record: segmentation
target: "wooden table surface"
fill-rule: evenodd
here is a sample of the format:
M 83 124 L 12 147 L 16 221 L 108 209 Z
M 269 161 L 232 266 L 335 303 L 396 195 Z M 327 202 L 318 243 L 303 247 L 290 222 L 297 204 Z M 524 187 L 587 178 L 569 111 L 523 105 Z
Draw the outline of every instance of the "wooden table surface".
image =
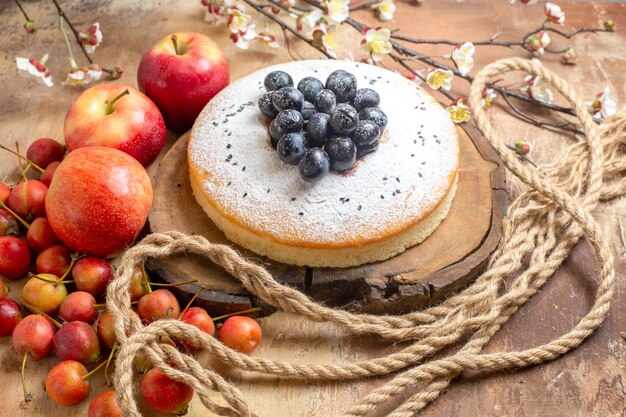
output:
M 625 200 L 609 205 L 600 205 L 594 214 L 608 237 L 616 257 L 617 285 L 613 307 L 602 327 L 578 349 L 553 362 L 515 373 L 476 376 L 464 375 L 423 412 L 422 416 L 550 416 L 589 417 L 626 416 L 626 345 L 619 333 L 626 331 L 626 267 L 623 225 L 626 221 Z M 63 141 L 63 121 L 67 107 L 82 90 L 58 85 L 67 65 L 51 1 L 24 1 L 26 9 L 41 29 L 31 37 L 21 27 L 23 22 L 13 1 L 0 1 L 0 92 L 0 143 L 10 146 L 17 140 L 25 147 L 38 137 L 47 136 Z M 196 31 L 210 35 L 222 46 L 230 61 L 233 80 L 266 65 L 290 60 L 284 49 L 273 53 L 258 48 L 242 53 L 228 40 L 224 27 L 213 27 L 202 21 L 204 13 L 197 0 L 156 1 L 106 0 L 61 0 L 69 16 L 81 29 L 98 20 L 104 33 L 104 43 L 95 54 L 96 61 L 107 66 L 119 65 L 126 70 L 121 81 L 136 87 L 136 69 L 142 54 L 160 38 L 175 31 Z M 598 265 L 583 242 L 548 284 L 520 310 L 487 347 L 487 351 L 517 350 L 541 344 L 569 330 L 591 305 Z M 610 17 L 616 22 L 616 33 L 585 34 L 571 41 L 579 56 L 579 64 L 573 67 L 560 65 L 558 55 L 543 58 L 544 65 L 559 71 L 588 100 L 607 84 L 620 108 L 626 102 L 626 30 L 626 4 L 608 3 L 563 3 L 568 30 L 583 26 L 599 26 Z M 508 5 L 508 1 L 425 1 L 420 7 L 400 4 L 394 21 L 386 25 L 416 37 L 479 40 L 501 30 L 501 39 L 516 39 L 543 21 L 543 6 Z M 321 363 L 341 363 L 380 355 L 393 349 L 374 337 L 347 337 L 341 330 L 325 324 L 313 324 L 292 315 L 278 313 L 262 321 L 265 340 L 255 356 Z M 298 383 L 231 372 L 218 366 L 229 378 L 239 384 L 260 416 L 336 416 L 384 380 L 379 379 L 355 383 Z M 34 392 L 34 401 L 23 405 L 19 385 L 19 360 L 8 339 L 0 340 L 0 385 L 3 389 L 0 417 L 85 415 L 87 403 L 71 409 L 53 405 L 40 387 L 47 372 L 57 361 L 53 358 L 28 366 L 27 382 Z M 547 161 L 558 150 L 571 143 L 573 138 L 531 127 L 494 108 L 497 130 L 509 144 L 520 138 L 533 142 L 532 158 L 538 162 Z M 58 84 L 50 90 L 16 74 L 14 57 L 40 57 L 57 38 L 49 63 Z M 477 68 L 499 57 L 528 55 L 520 49 L 477 47 Z M 4 153 L 0 155 L 0 179 L 14 180 L 16 172 L 15 159 Z M 189 416 L 211 416 L 195 398 Z M 318 56 L 301 44 L 295 48 L 302 57 Z M 10 283 L 12 297 L 18 298 L 22 282 Z M 93 380 L 92 396 L 103 388 L 102 377 Z M 368 12 L 358 12 L 358 18 L 377 25 Z M 450 51 L 426 47 L 421 50 L 429 54 L 442 54 Z M 455 83 L 456 94 L 467 92 L 467 85 Z M 376 411 L 381 416 L 390 410 L 393 403 Z M 208 356 L 200 354 L 201 360 L 210 364 Z M 565 46 L 564 40 L 554 40 L 556 45 Z M 520 188 L 514 184 L 513 193 Z

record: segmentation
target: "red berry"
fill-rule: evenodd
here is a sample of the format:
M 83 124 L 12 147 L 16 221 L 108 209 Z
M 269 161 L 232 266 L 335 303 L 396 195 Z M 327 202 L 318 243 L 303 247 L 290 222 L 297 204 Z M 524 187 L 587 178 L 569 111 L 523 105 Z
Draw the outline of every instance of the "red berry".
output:
M 81 363 L 85 365 L 92 363 L 98 360 L 100 356 L 100 346 L 98 337 L 95 331 L 89 324 L 79 321 L 75 321 L 66 324 L 58 330 L 54 337 L 54 351 L 56 356 L 62 360 L 73 360 Z
M 48 374 L 45 381 L 45 389 L 49 397 L 55 402 L 61 405 L 68 406 L 78 405 L 88 397 L 90 392 L 90 382 L 82 377 L 89 373 L 83 364 L 72 360 L 66 360 L 59 363 L 52 368 Z
M 155 410 L 161 413 L 181 415 L 186 414 L 189 403 L 193 396 L 193 389 L 189 386 L 181 382 L 176 381 L 170 378 L 157 368 L 151 368 L 143 377 L 141 381 L 141 391 L 144 398 L 149 405 Z
M 18 324 L 21 320 L 20 306 L 13 300 L 5 297 L 0 297 L 0 337 L 7 337 L 12 335 L 13 331 Z
M 0 183 L 0 202 L 6 204 L 10 195 L 11 191 L 9 187 L 5 184 L 1 182 Z
M 254 319 L 243 316 L 234 316 L 227 319 L 221 327 L 219 331 L 219 339 L 226 345 L 234 349 L 246 353 L 252 353 L 260 343 L 262 338 L 262 332 L 260 327 Z
M 62 245 L 54 245 L 43 250 L 38 256 L 36 260 L 36 268 L 38 273 L 47 273 L 55 275 L 59 277 L 63 276 L 71 263 L 71 254 L 69 249 Z
M 44 183 L 45 185 L 49 187 L 53 177 L 57 168 L 60 164 L 60 162 L 56 161 L 51 163 L 50 163 L 47 168 L 46 167 L 40 178 L 40 181 Z
M 165 318 L 177 318 L 180 314 L 180 306 L 176 298 L 170 291 L 163 289 L 162 288 L 142 296 L 138 303 L 137 308 L 138 313 L 142 320 L 146 323 Z
M 110 264 L 106 259 L 94 257 L 86 257 L 79 260 L 74 266 L 72 270 L 72 276 L 75 282 L 77 289 L 88 292 L 96 297 L 104 294 L 108 284 L 113 278 L 113 270 Z
M 0 236 L 15 236 L 19 234 L 19 227 L 16 219 L 7 211 L 3 209 L 0 209 Z
M 33 220 L 26 234 L 25 240 L 32 251 L 38 253 L 58 243 L 59 240 L 46 217 L 39 217 Z
M 149 285 L 147 281 L 149 281 L 149 277 L 147 276 L 144 277 L 144 271 L 140 267 L 135 267 L 132 274 L 130 286 L 129 290 L 131 298 L 131 301 L 136 301 L 140 299 L 144 295 L 149 293 Z
M 194 326 L 206 333 L 212 336 L 215 334 L 215 326 L 212 319 L 208 314 L 205 309 L 198 307 L 190 307 L 181 317 L 181 321 Z M 183 345 L 190 349 L 195 349 L 199 347 L 185 340 L 182 340 Z
M 95 298 L 90 293 L 82 291 L 77 291 L 70 294 L 61 302 L 59 313 L 60 317 L 67 322 L 79 321 L 91 324 L 98 318 L 98 312 L 95 306 L 96 302 Z
M 30 361 L 38 361 L 45 358 L 50 355 L 53 345 L 54 328 L 48 319 L 40 315 L 28 315 L 19 322 L 13 331 L 12 338 L 12 344 L 17 354 L 21 357 L 28 351 Z
M 115 393 L 113 390 L 107 390 L 94 397 L 92 401 L 90 402 L 88 410 L 88 417 L 122 417 L 122 413 L 117 403 Z
M 11 236 L 0 236 L 0 275 L 10 279 L 17 279 L 23 277 L 29 272 L 30 264 L 30 251 L 25 243 L 17 237 Z
M 34 141 L 29 147 L 27 151 L 26 157 L 40 167 L 46 169 L 52 162 L 61 161 L 65 154 L 65 149 L 61 144 L 53 139 L 47 138 L 41 138 Z
M 18 184 L 12 189 L 6 205 L 20 217 L 27 220 L 31 218 L 45 216 L 46 212 L 45 205 L 45 199 L 49 188 L 42 182 L 37 180 L 29 180 Z

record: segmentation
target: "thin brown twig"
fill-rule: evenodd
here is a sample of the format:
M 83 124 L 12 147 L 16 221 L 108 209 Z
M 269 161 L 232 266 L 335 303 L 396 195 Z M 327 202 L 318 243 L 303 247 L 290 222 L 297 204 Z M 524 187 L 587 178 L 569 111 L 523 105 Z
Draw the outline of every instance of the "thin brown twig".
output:
M 509 144 L 505 144 L 505 146 L 509 149 L 513 151 L 520 157 L 524 160 L 529 163 L 534 167 L 537 168 L 537 165 L 525 155 L 517 150 L 518 149 Z
M 322 49 L 315 46 L 312 40 L 305 37 L 301 34 L 295 29 L 291 26 L 287 24 L 272 14 L 264 10 L 256 3 L 250 0 L 242 0 L 247 4 L 259 13 L 262 14 L 279 25 L 282 28 L 290 32 L 311 46 L 325 55 L 329 60 L 334 58 L 326 51 Z
M 84 44 L 80 41 L 80 33 L 69 19 L 60 5 L 57 0 L 52 0 L 52 2 L 55 6 L 57 10 L 58 15 L 67 23 L 75 38 L 83 54 L 91 66 L 95 63 L 85 48 Z M 117 70 L 101 67 L 99 68 L 110 75 L 117 74 Z
M 31 21 L 31 20 L 27 14 L 25 10 L 19 1 L 20 0 L 14 0 L 16 4 L 20 10 L 24 17 L 27 21 Z

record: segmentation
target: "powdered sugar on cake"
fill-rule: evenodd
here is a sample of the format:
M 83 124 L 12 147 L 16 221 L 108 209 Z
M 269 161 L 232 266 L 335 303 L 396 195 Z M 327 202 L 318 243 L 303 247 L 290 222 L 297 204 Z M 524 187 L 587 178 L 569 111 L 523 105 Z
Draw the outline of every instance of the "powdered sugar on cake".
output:
M 413 225 L 429 214 L 447 193 L 458 167 L 459 148 L 456 131 L 447 113 L 434 99 L 405 77 L 381 68 L 352 62 L 326 60 L 285 63 L 258 71 L 237 81 L 218 94 L 201 113 L 194 126 L 189 145 L 189 164 L 201 172 L 204 178 L 203 188 L 213 206 L 249 230 L 287 244 L 308 246 L 317 244 L 335 246 L 352 245 L 380 239 Z M 345 69 L 357 77 L 359 88 L 373 87 L 381 97 L 380 107 L 388 116 L 389 122 L 378 150 L 363 157 L 348 174 L 331 173 L 317 183 L 309 184 L 302 180 L 297 173 L 298 167 L 282 163 L 269 143 L 268 122 L 258 110 L 257 103 L 264 91 L 263 79 L 272 70 L 284 70 L 292 76 L 296 85 L 305 76 L 314 76 L 324 82 L 329 74 L 336 69 Z

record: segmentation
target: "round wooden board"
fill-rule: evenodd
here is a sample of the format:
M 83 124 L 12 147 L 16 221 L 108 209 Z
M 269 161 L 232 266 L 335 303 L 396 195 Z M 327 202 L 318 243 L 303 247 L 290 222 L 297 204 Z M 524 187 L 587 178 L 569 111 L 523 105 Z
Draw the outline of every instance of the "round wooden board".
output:
M 311 268 L 290 266 L 278 263 L 236 246 L 241 253 L 262 263 L 278 281 L 300 289 L 313 298 L 326 304 L 372 313 L 397 313 L 420 308 L 437 301 L 465 286 L 481 272 L 500 239 L 502 219 L 506 209 L 505 173 L 501 163 L 492 149 L 473 125 L 458 127 L 461 153 L 458 189 L 448 215 L 436 231 L 422 243 L 387 261 L 348 268 Z M 154 201 L 149 223 L 152 232 L 164 232 L 172 230 L 202 235 L 212 241 L 232 245 L 197 204 L 190 186 L 186 154 L 188 134 L 184 134 L 174 145 L 162 160 L 154 180 Z M 205 259 L 190 255 L 178 255 L 165 260 L 149 260 L 148 268 L 168 282 L 180 282 L 195 278 L 199 283 L 177 287 L 177 293 L 187 299 L 198 290 L 198 284 L 205 288 L 199 297 L 199 304 L 214 314 L 222 314 L 262 304 L 244 290 L 237 280 Z M 271 308 L 264 308 L 264 313 L 272 312 Z

